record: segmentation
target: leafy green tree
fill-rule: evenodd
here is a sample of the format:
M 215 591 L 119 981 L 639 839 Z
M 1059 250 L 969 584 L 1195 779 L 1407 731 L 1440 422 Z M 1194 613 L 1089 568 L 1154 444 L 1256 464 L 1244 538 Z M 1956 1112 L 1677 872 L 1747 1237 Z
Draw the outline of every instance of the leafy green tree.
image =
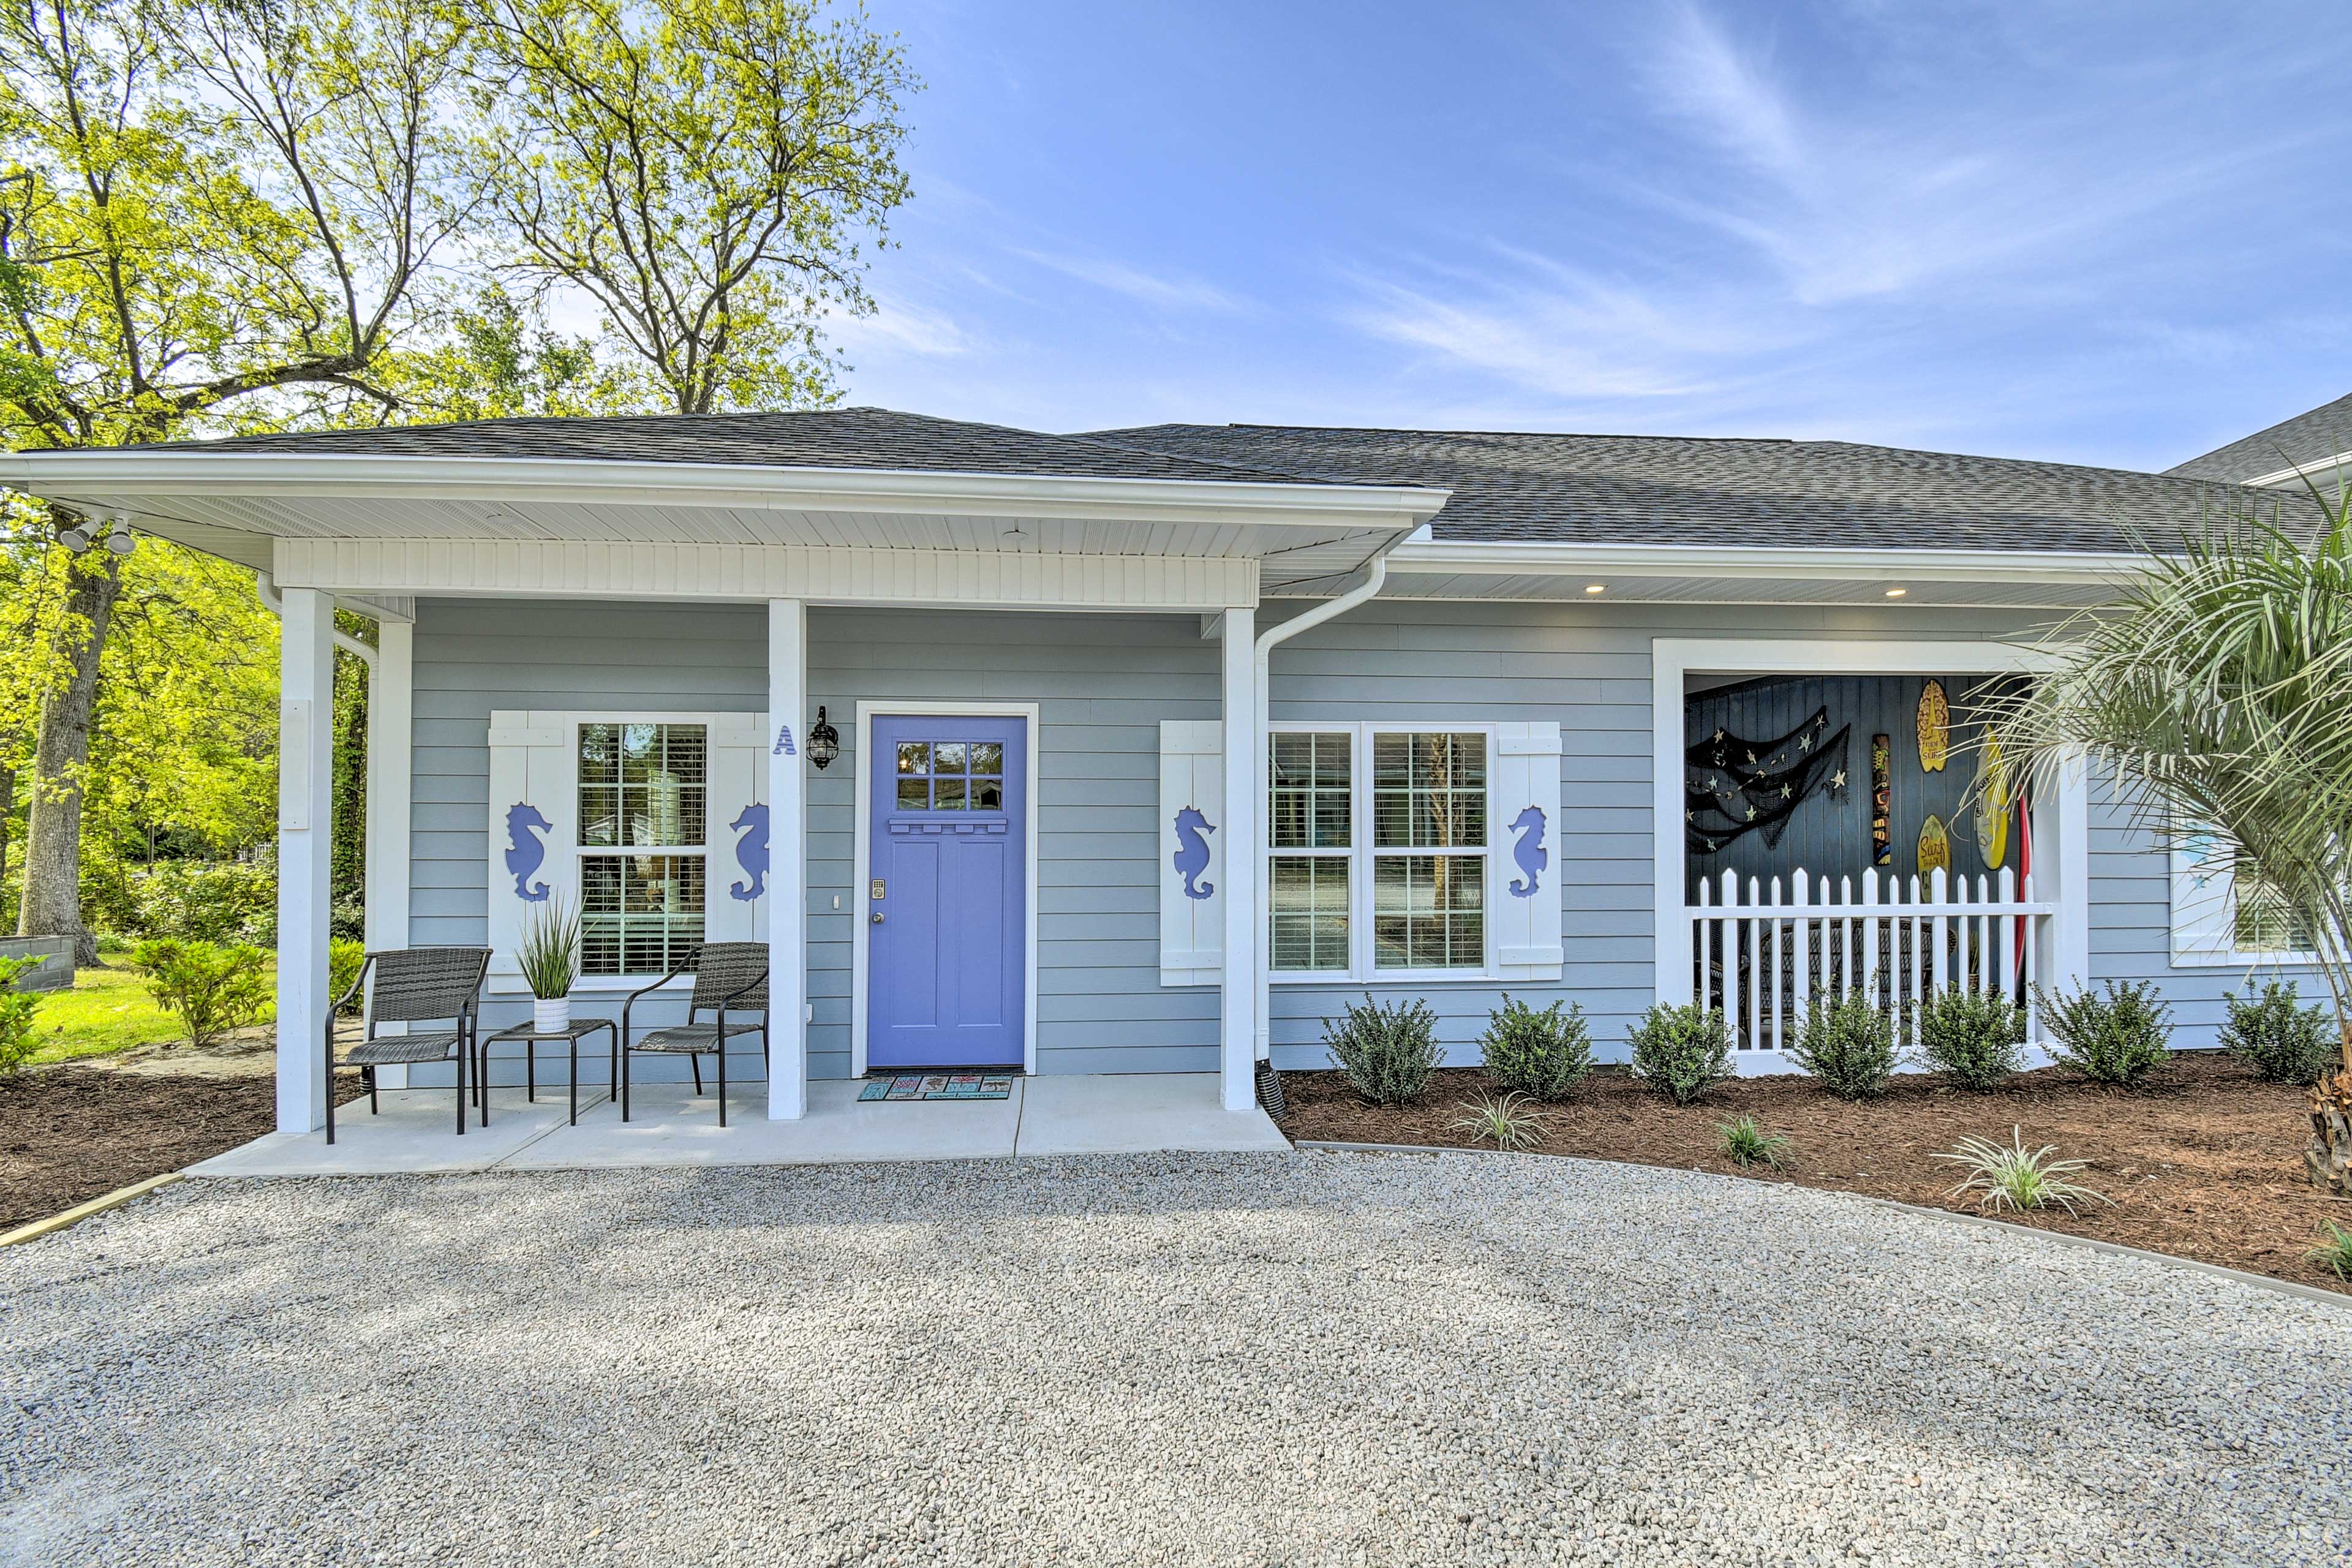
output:
M 462 26 L 426 0 L 195 1 L 167 6 L 134 0 L 59 0 L 0 13 L 0 301 L 7 310 L 0 369 L 0 431 L 13 447 L 107 447 L 215 428 L 348 417 L 355 402 L 394 405 L 369 374 L 426 304 L 421 295 L 433 254 L 472 210 L 455 177 L 446 112 L 457 79 Z M 36 716 L 21 932 L 77 934 L 93 962 L 78 894 L 83 816 L 104 659 L 125 578 L 120 558 L 97 549 L 61 567 L 63 596 L 47 635 L 56 667 Z
M 2309 534 L 2252 517 L 2228 519 L 2147 562 L 2111 610 L 2084 616 L 2051 640 L 2056 668 L 2023 695 L 1990 705 L 2006 748 L 2042 772 L 2084 755 L 2114 774 L 2124 795 L 2161 832 L 2189 825 L 2215 829 L 2260 868 L 2263 879 L 2317 944 L 2318 967 L 2334 998 L 2343 1068 L 2313 1089 L 2311 1165 L 2315 1180 L 2352 1196 L 2352 493 L 2328 499 L 2314 491 L 2317 523 Z
M 657 7 L 614 0 L 467 0 L 480 32 L 474 65 L 482 127 L 473 145 L 502 246 L 493 258 L 513 274 L 583 291 L 604 310 L 609 331 L 650 371 L 677 412 L 822 405 L 835 399 L 839 365 L 824 337 L 829 316 L 868 312 L 863 235 L 882 241 L 888 216 L 909 194 L 898 155 L 906 135 L 899 102 L 919 86 L 896 40 L 870 31 L 861 10 L 831 16 L 810 0 L 676 0 Z

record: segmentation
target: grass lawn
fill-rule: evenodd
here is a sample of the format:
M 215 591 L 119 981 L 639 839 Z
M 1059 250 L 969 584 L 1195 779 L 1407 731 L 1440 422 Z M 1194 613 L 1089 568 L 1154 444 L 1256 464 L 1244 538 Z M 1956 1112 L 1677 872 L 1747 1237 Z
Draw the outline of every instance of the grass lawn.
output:
M 145 989 L 141 975 L 120 955 L 112 957 L 110 968 L 80 970 L 71 990 L 43 994 L 36 1022 L 43 1039 L 29 1060 L 41 1064 L 106 1055 L 149 1043 L 185 1038 L 177 1021 L 156 1005 Z M 265 1010 L 261 1022 L 274 1016 L 274 1009 Z

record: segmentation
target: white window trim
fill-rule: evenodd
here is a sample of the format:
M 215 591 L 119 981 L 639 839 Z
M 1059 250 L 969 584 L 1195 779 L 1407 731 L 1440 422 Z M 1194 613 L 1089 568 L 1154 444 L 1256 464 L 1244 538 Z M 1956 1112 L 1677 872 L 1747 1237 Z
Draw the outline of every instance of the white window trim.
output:
M 712 817 L 710 793 L 711 765 L 719 727 L 702 716 L 666 717 L 611 716 L 574 713 L 567 715 L 565 729 L 565 759 L 575 823 L 579 815 L 581 731 L 591 724 L 624 727 L 641 723 L 679 728 L 699 726 L 704 730 L 704 802 L 705 838 L 700 844 L 589 846 L 579 843 L 577 829 L 566 847 L 573 866 L 572 885 L 583 931 L 582 959 L 584 963 L 585 886 L 584 863 L 588 858 L 626 858 L 634 856 L 698 857 L 704 865 L 704 910 L 700 912 L 707 936 L 715 869 L 710 831 Z M 660 978 L 667 971 L 626 972 L 591 975 L 584 973 L 575 977 L 574 989 L 635 988 Z
M 708 748 L 736 742 L 720 739 L 722 734 L 740 728 L 756 742 L 766 729 L 765 714 L 736 710 L 698 712 L 625 710 L 541 710 L 543 717 L 561 725 L 566 739 L 562 749 L 565 789 L 569 792 L 573 817 L 577 816 L 579 728 L 589 723 L 704 725 Z M 572 995 L 622 994 L 642 988 L 661 976 L 656 973 L 583 974 L 574 977 Z M 483 994 L 491 999 L 528 998 L 530 993 L 513 971 L 511 954 L 497 953 Z M 729 847 L 727 840 L 719 840 L 719 852 L 711 848 L 710 829 L 714 815 L 706 798 L 706 841 L 702 847 L 651 847 L 662 853 L 701 853 L 705 861 L 705 928 L 708 932 L 714 856 Z M 612 854 L 615 848 L 578 846 L 576 831 L 563 846 L 548 845 L 549 854 L 564 853 L 572 863 L 574 897 L 582 890 L 578 861 L 583 853 Z M 492 854 L 501 839 L 493 806 L 489 826 Z M 518 718 L 502 710 L 493 715 L 493 729 L 501 719 Z M 495 898 L 497 883 L 489 884 Z
M 2168 854 L 2170 869 L 2168 907 L 2171 964 L 2177 968 L 2232 968 L 2252 970 L 2272 967 L 2309 967 L 2320 962 L 2316 952 L 2285 949 L 2256 949 L 2239 946 L 2234 842 L 2217 829 L 2198 830 L 2194 826 L 2168 833 Z M 2199 877 L 2214 889 L 2196 903 L 2183 900 L 2184 886 Z M 2194 843 L 2200 836 L 2209 837 L 2214 848 L 2201 853 Z M 2203 934 L 2216 929 L 2226 940 L 2217 943 Z
M 1497 750 L 1496 722 L 1365 721 L 1287 721 L 1269 724 L 1268 734 L 1348 734 L 1350 738 L 1350 845 L 1343 855 L 1349 867 L 1349 963 L 1346 970 L 1277 970 L 1271 965 L 1271 861 L 1303 855 L 1341 858 L 1341 852 L 1263 847 L 1268 907 L 1259 915 L 1269 931 L 1267 982 L 1276 986 L 1498 984 L 1494 894 L 1496 855 L 1493 795 Z M 1480 734 L 1486 746 L 1486 843 L 1477 849 L 1436 849 L 1402 847 L 1376 850 L 1373 844 L 1371 752 L 1375 734 L 1441 733 Z M 1378 968 L 1373 936 L 1374 858 L 1433 853 L 1475 856 L 1483 862 L 1482 958 L 1476 968 Z M 1271 825 L 1272 778 L 1270 762 L 1267 775 L 1258 782 Z

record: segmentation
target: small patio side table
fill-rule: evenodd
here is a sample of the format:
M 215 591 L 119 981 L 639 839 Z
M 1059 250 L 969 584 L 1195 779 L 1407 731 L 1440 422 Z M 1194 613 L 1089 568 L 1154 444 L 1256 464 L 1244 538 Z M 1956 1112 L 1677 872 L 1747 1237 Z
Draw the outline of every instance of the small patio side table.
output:
M 617 1027 L 611 1018 L 574 1018 L 562 1030 L 541 1030 L 533 1022 L 526 1022 L 499 1031 L 483 1038 L 478 1048 L 478 1081 L 484 1086 L 481 1105 L 481 1124 L 488 1125 L 487 1070 L 490 1046 L 504 1042 L 525 1042 L 527 1100 L 536 1102 L 535 1071 L 536 1045 L 542 1041 L 562 1041 L 568 1045 L 570 1059 L 570 1122 L 576 1127 L 578 1111 L 578 1047 L 583 1038 L 601 1029 L 611 1035 L 610 1057 L 616 1065 L 620 1042 Z

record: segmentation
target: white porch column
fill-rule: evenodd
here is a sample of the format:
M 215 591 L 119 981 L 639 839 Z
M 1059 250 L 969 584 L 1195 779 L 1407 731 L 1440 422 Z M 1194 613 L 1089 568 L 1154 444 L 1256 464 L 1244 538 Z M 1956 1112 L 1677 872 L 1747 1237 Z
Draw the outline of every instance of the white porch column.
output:
M 318 590 L 287 589 L 281 614 L 281 667 L 277 1013 L 278 1131 L 301 1134 L 323 1126 L 327 1090 L 323 1028 L 328 1006 L 329 931 L 334 650 L 332 597 Z
M 1226 1110 L 1242 1112 L 1254 1107 L 1260 976 L 1257 960 L 1259 863 L 1263 858 L 1257 826 L 1261 773 L 1257 757 L 1258 701 L 1253 609 L 1234 606 L 1223 613 L 1223 759 L 1224 773 L 1225 874 L 1221 1008 L 1221 1098 Z
M 369 673 L 365 852 L 365 944 L 372 950 L 401 949 L 409 946 L 410 847 L 413 751 L 413 624 L 385 617 L 377 624 L 377 656 Z
M 770 809 L 770 859 L 769 900 L 771 1060 L 769 1103 L 770 1119 L 799 1119 L 807 1113 L 806 863 L 804 727 L 808 722 L 806 604 L 793 598 L 769 601 L 769 713 L 771 727 L 767 798 Z

